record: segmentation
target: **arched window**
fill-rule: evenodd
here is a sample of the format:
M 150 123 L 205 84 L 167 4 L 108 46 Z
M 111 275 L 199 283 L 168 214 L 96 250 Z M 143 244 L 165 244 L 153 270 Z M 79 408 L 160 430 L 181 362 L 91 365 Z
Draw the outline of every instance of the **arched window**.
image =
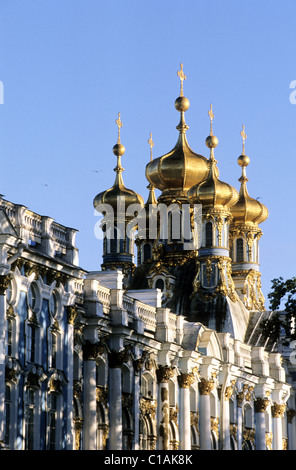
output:
M 106 385 L 106 367 L 105 362 L 101 359 L 100 358 L 97 360 L 96 373 L 96 385 L 99 386 L 105 387 Z
M 106 448 L 106 439 L 108 432 L 108 427 L 106 417 L 106 413 L 104 407 L 101 403 L 97 402 L 97 421 L 98 425 L 97 432 L 97 450 L 105 450 Z
M 141 440 L 140 449 L 143 450 L 149 450 L 149 436 L 148 423 L 146 417 L 144 420 L 142 417 L 140 424 L 140 428 Z
M 154 395 L 154 386 L 153 377 L 148 373 L 144 373 L 141 378 L 141 396 L 147 398 L 152 399 Z
M 57 394 L 52 392 L 49 395 L 48 413 L 49 435 L 48 446 L 48 450 L 56 450 L 57 446 L 57 424 L 58 402 L 58 396 Z
M 25 420 L 25 449 L 28 450 L 34 450 L 34 438 L 35 416 L 35 392 L 32 388 L 28 388 L 26 393 L 26 397 Z
M 164 289 L 164 283 L 163 279 L 158 279 L 155 284 L 155 288 L 157 288 L 161 290 L 162 292 Z
M 253 450 L 253 448 L 252 444 L 250 440 L 247 440 L 243 442 L 242 446 L 242 450 Z
M 73 358 L 74 356 L 73 363 L 73 380 L 79 380 L 80 378 L 80 360 L 79 355 L 77 351 L 74 351 L 74 353 Z
M 205 246 L 208 247 L 212 247 L 213 245 L 213 227 L 211 222 L 207 222 L 205 226 Z
M 123 365 L 122 368 L 122 392 L 125 393 L 129 394 L 132 393 L 132 387 L 131 370 L 125 365 Z
M 8 318 L 7 321 L 7 354 L 8 356 L 12 356 L 13 354 L 13 340 L 14 334 L 13 336 L 14 328 L 14 320 L 10 318 Z
M 28 293 L 28 303 L 30 308 L 34 311 L 35 311 L 37 304 L 38 297 L 38 293 L 37 286 L 33 283 L 32 283 L 29 288 Z
M 216 434 L 212 429 L 211 434 L 211 444 L 212 450 L 218 450 L 218 439 Z
M 172 241 L 180 241 L 181 239 L 181 227 L 182 221 L 181 216 L 181 212 L 179 208 L 174 208 L 173 210 L 169 212 L 168 216 L 169 226 L 169 240 Z
M 132 438 L 133 434 L 132 423 L 131 417 L 129 412 L 126 408 L 122 408 L 122 430 L 123 428 L 122 437 L 122 449 L 125 450 L 132 450 Z
M 51 335 L 51 366 L 52 368 L 56 368 L 57 366 L 57 355 L 58 351 L 57 340 L 57 334 L 53 333 Z
M 191 447 L 193 450 L 197 450 L 199 447 L 199 437 L 197 428 L 193 425 L 191 425 Z
M 117 231 L 116 227 L 114 227 L 114 231 L 110 240 L 110 253 L 117 253 Z
M 237 443 L 234 437 L 234 436 L 231 435 L 230 438 L 230 444 L 231 450 L 237 450 Z
M 8 447 L 10 444 L 10 439 L 11 419 L 11 408 L 12 402 L 11 393 L 11 389 L 10 385 L 6 384 L 5 389 L 5 443 Z
M 242 238 L 238 238 L 236 241 L 236 260 L 237 262 L 241 262 L 244 261 L 244 245 L 243 240 Z
M 26 342 L 27 352 L 26 356 L 27 362 L 35 363 L 36 359 L 36 336 L 37 328 L 32 324 L 28 324 L 27 327 L 27 335 Z

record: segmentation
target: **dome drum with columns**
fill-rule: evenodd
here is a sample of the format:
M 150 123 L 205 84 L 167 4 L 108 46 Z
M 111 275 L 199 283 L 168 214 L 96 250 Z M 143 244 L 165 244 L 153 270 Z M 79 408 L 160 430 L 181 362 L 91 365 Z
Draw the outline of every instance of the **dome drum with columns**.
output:
M 94 199 L 93 204 L 95 209 L 105 215 L 104 216 L 102 229 L 105 234 L 103 250 L 103 269 L 122 269 L 128 278 L 134 267 L 134 245 L 135 241 L 134 236 L 134 230 L 127 231 L 128 224 L 136 215 L 132 212 L 127 211 L 134 205 L 144 207 L 144 201 L 142 197 L 131 189 L 126 188 L 123 182 L 122 173 L 124 170 L 121 164 L 121 158 L 125 152 L 125 148 L 121 142 L 120 137 L 120 130 L 123 124 L 119 113 L 116 123 L 118 127 L 118 140 L 113 148 L 113 152 L 117 158 L 117 164 L 114 170 L 116 173 L 115 181 L 112 187 L 98 194 Z
M 259 240 L 262 234 L 259 224 L 266 219 L 268 212 L 263 204 L 249 196 L 246 186 L 246 168 L 250 160 L 245 154 L 245 135 L 244 126 L 241 134 L 243 141 L 243 151 L 237 162 L 242 167 L 241 186 L 239 192 L 230 184 L 221 180 L 214 153 L 218 145 L 218 139 L 213 132 L 214 115 L 212 105 L 209 110 L 210 132 L 204 143 L 211 150 L 208 158 L 192 150 L 186 136 L 188 126 L 185 121 L 185 113 L 189 107 L 189 100 L 184 96 L 183 83 L 186 79 L 182 63 L 178 74 L 181 84 L 180 95 L 175 101 L 175 108 L 181 114 L 177 129 L 179 133 L 177 143 L 171 151 L 154 159 L 152 151 L 154 144 L 150 133 L 150 160 L 145 169 L 149 193 L 145 205 L 142 197 L 133 191 L 125 188 L 122 179 L 121 157 L 125 150 L 120 141 L 120 129 L 122 125 L 120 118 L 116 121 L 118 126 L 118 141 L 112 150 L 118 158 L 115 183 L 112 188 L 101 193 L 94 200 L 95 207 L 102 203 L 117 207 L 117 197 L 125 195 L 126 207 L 138 202 L 143 208 L 137 220 L 145 221 L 144 227 L 135 224 L 134 230 L 128 240 L 128 249 L 121 249 L 126 241 L 118 242 L 112 253 L 108 252 L 108 240 L 104 242 L 103 269 L 122 269 L 126 276 L 126 287 L 132 289 L 161 289 L 163 305 L 193 321 L 199 321 L 220 331 L 228 331 L 243 338 L 247 328 L 249 310 L 264 310 L 264 300 L 261 290 L 261 281 L 259 267 Z M 182 230 L 185 222 L 192 238 L 190 245 Z M 167 208 L 166 218 L 161 219 L 160 206 Z M 137 246 L 137 266 L 131 244 Z M 198 221 L 194 218 L 196 207 L 200 209 Z M 174 225 L 179 220 L 179 231 L 173 233 Z M 185 218 L 183 210 L 184 206 L 191 208 Z M 148 229 L 154 224 L 154 236 Z M 125 227 L 131 219 L 125 217 L 124 222 Z M 161 191 L 157 198 L 155 190 Z

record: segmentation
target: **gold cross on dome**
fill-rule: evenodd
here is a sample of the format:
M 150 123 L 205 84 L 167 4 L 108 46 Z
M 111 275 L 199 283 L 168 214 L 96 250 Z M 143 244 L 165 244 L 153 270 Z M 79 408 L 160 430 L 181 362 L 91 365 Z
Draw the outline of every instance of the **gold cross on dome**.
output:
M 183 65 L 181 62 L 180 66 L 180 70 L 177 73 L 178 77 L 179 76 L 181 84 L 180 92 L 180 96 L 183 96 L 183 81 L 186 80 L 186 76 L 183 71 Z
M 150 146 L 150 159 L 152 162 L 153 158 L 152 151 L 154 144 L 153 140 L 152 139 L 152 133 L 150 133 L 150 140 L 149 138 L 148 142 Z
M 120 143 L 120 130 L 123 125 L 122 120 L 121 122 L 120 111 L 118 114 L 118 119 L 115 120 L 117 121 L 115 121 L 118 127 L 118 143 Z
M 214 114 L 212 108 L 212 103 L 210 106 L 210 111 L 209 109 L 208 116 L 209 114 L 211 124 L 209 125 L 211 126 L 210 129 L 210 134 L 211 136 L 213 132 L 212 127 L 212 123 L 214 118 Z
M 245 141 L 247 137 L 246 133 L 245 132 L 245 127 L 243 124 L 242 129 L 242 130 L 240 134 L 242 138 L 243 142 L 242 153 L 243 155 L 245 151 Z

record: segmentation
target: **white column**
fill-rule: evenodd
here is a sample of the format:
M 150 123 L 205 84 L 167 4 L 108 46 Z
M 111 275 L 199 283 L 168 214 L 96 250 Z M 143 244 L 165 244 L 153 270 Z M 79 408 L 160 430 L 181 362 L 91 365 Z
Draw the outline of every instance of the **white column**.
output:
M 158 406 L 157 413 L 158 441 L 158 450 L 169 450 L 169 390 L 168 380 L 174 375 L 174 370 L 167 366 L 161 366 L 157 369 L 158 389 Z
M 140 448 L 140 437 L 139 433 L 140 415 L 140 382 L 139 371 L 135 369 L 134 382 L 134 400 L 133 404 L 134 418 L 134 450 L 139 450 Z
M 267 407 L 269 404 L 269 400 L 259 397 L 254 401 L 255 409 L 255 450 L 266 450 L 266 418 L 265 414 Z
M 211 426 L 210 403 L 210 393 L 214 387 L 214 382 L 211 380 L 201 379 L 201 382 L 199 382 L 200 402 L 200 420 L 199 424 L 200 436 L 200 450 L 211 450 Z
M 229 397 L 225 394 L 224 398 L 222 395 L 221 400 L 225 400 L 223 402 L 223 411 L 222 415 L 223 423 L 223 437 L 222 435 L 223 443 L 223 450 L 229 450 L 231 449 L 230 444 L 230 416 Z
M 190 414 L 190 385 L 194 382 L 194 378 L 193 374 L 183 373 L 178 377 L 178 381 L 180 389 L 180 391 L 179 424 L 180 446 L 180 450 L 191 450 L 191 437 Z
M 237 444 L 238 450 L 242 450 L 242 428 L 243 422 L 242 411 L 242 407 L 240 406 L 238 406 L 237 411 Z
M 5 356 L 6 334 L 6 297 L 5 292 L 9 284 L 9 280 L 7 276 L 0 276 L 0 443 L 4 442 L 5 432 L 4 426 L 5 422 Z
M 285 404 L 275 403 L 274 403 L 272 407 L 272 419 L 273 437 L 273 441 L 272 450 L 282 450 L 282 441 L 283 437 L 282 428 L 282 417 L 285 410 Z
M 73 306 L 69 307 L 67 312 L 68 316 L 67 333 L 68 337 L 67 346 L 68 349 L 67 354 L 68 361 L 66 374 L 68 382 L 67 385 L 67 437 L 66 450 L 74 450 L 74 437 L 73 414 L 73 357 L 74 335 L 74 322 L 77 315 L 77 309 Z
M 110 427 L 109 432 L 109 450 L 122 450 L 123 427 L 122 426 L 122 372 L 121 368 L 124 360 L 123 352 L 118 352 L 114 350 L 109 354 L 109 423 Z
M 109 419 L 110 424 L 109 437 L 109 446 L 110 450 L 122 450 L 122 397 L 121 374 L 121 368 L 116 367 L 112 367 L 109 372 L 110 376 L 110 382 L 109 386 L 110 394 Z
M 242 444 L 243 420 L 243 416 L 242 409 L 244 398 L 244 393 L 243 391 L 239 391 L 236 398 L 237 400 L 237 446 L 238 450 L 242 450 Z
M 84 427 L 84 450 L 96 450 L 97 419 L 96 412 L 96 364 L 95 360 L 89 359 L 84 361 Z

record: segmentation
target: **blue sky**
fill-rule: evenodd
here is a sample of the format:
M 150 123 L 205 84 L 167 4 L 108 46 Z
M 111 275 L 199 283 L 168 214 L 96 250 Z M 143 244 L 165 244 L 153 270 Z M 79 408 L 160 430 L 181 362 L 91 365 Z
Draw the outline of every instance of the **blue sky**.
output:
M 126 150 L 123 160 L 125 184 L 147 198 L 145 167 L 151 151 L 147 142 L 151 131 L 154 143 L 153 153 L 156 158 L 172 149 L 177 139 L 178 112 L 174 109 L 174 102 L 179 93 L 178 68 L 182 61 L 187 79 L 184 84 L 184 94 L 190 99 L 190 107 L 186 114 L 188 142 L 194 151 L 209 156 L 205 141 L 209 131 L 208 109 L 212 102 L 215 116 L 214 131 L 220 142 L 215 152 L 221 178 L 239 189 L 240 169 L 236 161 L 241 152 L 241 126 L 245 124 L 247 136 L 246 151 L 251 160 L 247 170 L 249 194 L 259 198 L 269 208 L 269 219 L 261 225 L 263 233 L 260 243 L 263 290 L 266 297 L 273 278 L 280 276 L 287 278 L 295 275 L 295 152 L 296 108 L 290 101 L 290 83 L 296 79 L 295 55 L 296 33 L 295 24 L 296 0 L 273 1 L 227 0 L 197 1 L 153 0 L 148 2 L 132 0 L 42 0 L 0 0 L 0 79 L 4 87 L 4 104 L 0 105 L 0 125 L 1 193 L 10 201 L 25 205 L 35 212 L 53 217 L 58 222 L 78 229 L 77 241 L 80 251 L 80 265 L 87 270 L 99 270 L 101 262 L 101 242 L 94 237 L 95 218 L 92 203 L 95 194 L 113 185 L 115 160 L 112 149 L 117 139 L 116 117 L 119 111 L 123 122 L 121 138 Z

